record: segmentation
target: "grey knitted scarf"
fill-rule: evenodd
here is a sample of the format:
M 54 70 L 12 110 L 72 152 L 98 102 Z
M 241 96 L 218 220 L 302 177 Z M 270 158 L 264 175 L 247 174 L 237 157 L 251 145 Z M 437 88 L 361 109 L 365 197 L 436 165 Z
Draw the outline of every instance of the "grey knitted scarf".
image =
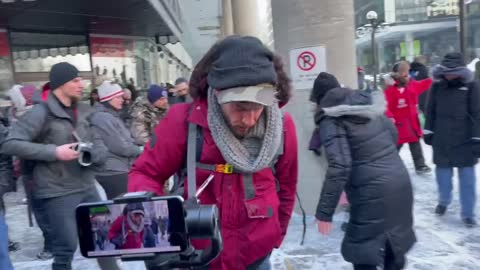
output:
M 208 95 L 208 125 L 215 142 L 226 162 L 232 165 L 237 169 L 245 173 L 254 173 L 266 168 L 270 167 L 275 158 L 281 143 L 281 138 L 283 130 L 282 113 L 276 102 L 273 106 L 267 107 L 254 128 L 242 139 L 237 138 L 230 129 L 222 113 L 222 111 L 213 90 L 209 88 Z

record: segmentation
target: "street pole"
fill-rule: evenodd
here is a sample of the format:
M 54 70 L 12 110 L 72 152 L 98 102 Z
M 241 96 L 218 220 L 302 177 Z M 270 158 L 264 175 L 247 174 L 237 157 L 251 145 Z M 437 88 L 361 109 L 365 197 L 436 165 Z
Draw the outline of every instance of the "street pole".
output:
M 466 31 L 465 22 L 466 18 L 465 5 L 465 0 L 460 0 L 458 1 L 459 5 L 459 25 L 460 45 L 460 49 L 465 58 L 467 59 L 470 57 L 467 55 L 466 36 Z
M 377 89 L 377 74 L 376 47 L 375 36 L 376 28 L 377 26 L 375 21 L 372 21 L 371 24 L 372 28 L 371 41 L 372 55 L 373 73 L 373 88 L 375 92 Z

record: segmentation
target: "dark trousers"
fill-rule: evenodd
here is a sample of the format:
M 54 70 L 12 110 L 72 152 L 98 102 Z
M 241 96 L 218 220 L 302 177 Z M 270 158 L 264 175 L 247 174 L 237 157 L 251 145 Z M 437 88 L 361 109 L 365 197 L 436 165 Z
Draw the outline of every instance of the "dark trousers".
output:
M 33 198 L 32 198 L 31 202 L 32 206 L 32 211 L 36 221 L 39 227 L 42 232 L 44 239 L 44 244 L 43 248 L 45 252 L 46 251 L 52 252 L 54 235 L 52 231 L 52 227 L 49 222 L 48 216 L 48 212 L 45 207 L 41 200 Z
M 93 184 L 92 187 L 88 190 L 59 197 L 38 200 L 42 208 L 47 212 L 48 222 L 52 232 L 55 232 L 55 236 L 53 239 L 53 245 L 52 252 L 54 256 L 54 260 L 52 264 L 52 270 L 71 270 L 72 268 L 71 264 L 78 244 L 77 228 L 76 224 L 75 211 L 76 207 L 81 203 L 90 202 L 95 202 L 100 200 L 99 196 Z M 101 269 L 119 269 L 116 264 L 113 258 L 98 259 Z
M 415 169 L 419 169 L 426 166 L 422 148 L 420 142 L 412 142 L 407 144 L 409 144 L 410 151 L 414 162 Z M 398 150 L 400 151 L 403 145 L 403 144 L 399 145 L 398 146 Z
M 128 177 L 128 173 L 123 173 L 121 174 L 105 176 L 96 176 L 96 178 L 98 182 L 103 188 L 104 189 L 108 199 L 110 200 L 115 198 L 122 194 L 127 192 Z
M 389 243 L 387 243 L 385 251 L 385 255 L 383 267 L 384 270 L 400 270 L 404 268 L 405 266 L 405 259 L 402 255 L 402 258 L 396 258 Z M 376 265 L 354 265 L 354 270 L 376 270 L 378 269 Z

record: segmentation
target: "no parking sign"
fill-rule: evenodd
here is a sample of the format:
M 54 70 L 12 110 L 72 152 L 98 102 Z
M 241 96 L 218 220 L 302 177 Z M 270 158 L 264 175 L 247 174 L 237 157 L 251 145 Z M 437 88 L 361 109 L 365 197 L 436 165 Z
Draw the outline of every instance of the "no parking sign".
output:
M 320 72 L 326 71 L 326 51 L 324 46 L 315 46 L 313 47 L 298 48 L 290 50 L 290 70 L 292 82 L 295 89 L 311 89 L 313 86 L 313 82 Z

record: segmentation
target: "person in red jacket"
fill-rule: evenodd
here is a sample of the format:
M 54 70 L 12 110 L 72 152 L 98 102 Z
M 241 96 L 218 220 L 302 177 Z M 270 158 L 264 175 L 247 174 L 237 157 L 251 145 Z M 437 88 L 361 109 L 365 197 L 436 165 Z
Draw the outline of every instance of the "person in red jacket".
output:
M 294 205 L 298 172 L 298 149 L 295 127 L 292 117 L 287 113 L 282 113 L 280 107 L 288 102 L 291 92 L 289 81 L 280 58 L 272 53 L 258 38 L 246 36 L 231 36 L 215 44 L 198 63 L 192 74 L 190 88 L 194 103 L 173 105 L 167 115 L 157 126 L 154 137 L 146 145 L 143 153 L 134 164 L 129 176 L 129 191 L 152 191 L 162 196 L 165 181 L 182 168 L 187 151 L 187 130 L 189 123 L 194 124 L 202 130 L 203 142 L 196 173 L 197 188 L 212 174 L 213 179 L 198 197 L 201 204 L 216 204 L 219 210 L 224 248 L 219 257 L 210 264 L 209 269 L 235 270 L 256 269 L 270 269 L 269 257 L 274 248 L 279 247 L 285 236 Z M 208 242 L 193 242 L 195 248 L 202 249 L 208 247 Z M 227 164 L 233 171 L 222 170 Z
M 142 248 L 143 244 L 145 223 L 144 220 L 145 213 L 142 203 L 131 203 L 126 205 L 123 211 L 123 214 L 116 219 L 112 224 L 109 231 L 108 236 L 110 241 L 114 244 L 116 249 L 135 249 Z
M 398 149 L 400 150 L 403 145 L 408 142 L 417 174 L 428 174 L 432 170 L 426 165 L 421 145 L 419 141 L 423 134 L 419 119 L 418 104 L 418 98 L 420 94 L 429 89 L 433 80 L 429 78 L 421 81 L 410 80 L 409 75 L 410 66 L 408 62 L 403 61 L 396 64 L 391 75 L 394 80 L 394 84 L 387 87 L 385 91 L 385 96 L 387 100 L 387 116 L 393 119 L 398 132 Z

